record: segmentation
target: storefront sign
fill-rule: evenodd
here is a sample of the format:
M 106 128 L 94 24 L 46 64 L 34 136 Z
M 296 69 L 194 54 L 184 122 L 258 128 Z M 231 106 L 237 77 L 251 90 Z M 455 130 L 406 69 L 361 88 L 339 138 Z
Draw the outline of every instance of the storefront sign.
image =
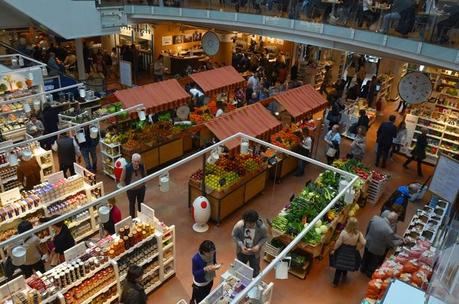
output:
M 162 39 L 162 46 L 166 46 L 174 44 L 173 43 L 173 37 L 171 36 L 163 36 Z
M 122 60 L 120 60 L 120 80 L 121 84 L 130 87 L 132 87 L 132 66 L 131 62 Z

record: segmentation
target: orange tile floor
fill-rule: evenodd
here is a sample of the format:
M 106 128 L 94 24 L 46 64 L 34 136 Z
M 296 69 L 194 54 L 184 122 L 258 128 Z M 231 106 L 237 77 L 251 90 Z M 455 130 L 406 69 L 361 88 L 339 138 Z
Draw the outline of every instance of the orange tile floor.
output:
M 188 301 L 191 295 L 192 276 L 191 271 L 191 258 L 195 253 L 200 243 L 205 239 L 209 239 L 215 242 L 217 249 L 217 259 L 223 266 L 221 272 L 225 270 L 235 257 L 235 247 L 231 238 L 231 231 L 233 226 L 240 218 L 243 212 L 250 208 L 257 210 L 262 217 L 270 219 L 277 214 L 286 203 L 291 195 L 301 190 L 305 182 L 316 177 L 321 170 L 313 165 L 307 165 L 305 177 L 296 177 L 291 175 L 283 179 L 280 184 L 269 183 L 263 193 L 252 200 L 223 221 L 219 226 L 212 224 L 208 232 L 201 234 L 196 233 L 191 229 L 193 222 L 188 207 L 188 194 L 187 183 L 190 175 L 201 166 L 201 160 L 190 162 L 170 172 L 171 179 L 169 192 L 165 193 L 160 192 L 157 179 L 148 183 L 147 188 L 146 200 L 147 204 L 154 208 L 158 217 L 166 223 L 175 225 L 177 234 L 176 243 L 177 254 L 176 275 L 149 295 L 149 303 L 162 304 L 172 304 L 181 299 Z M 343 304 L 359 303 L 364 296 L 368 280 L 361 272 L 350 273 L 346 282 L 334 289 L 331 283 L 334 271 L 328 265 L 328 257 L 322 260 L 315 260 L 311 271 L 304 281 L 290 275 L 289 280 L 275 280 L 272 273 L 265 278 L 266 282 L 274 281 L 273 303 L 279 304 L 304 303 Z M 403 169 L 402 162 L 407 158 L 402 155 L 396 155 L 388 163 L 386 170 L 391 176 L 384 195 L 377 205 L 368 204 L 357 213 L 361 228 L 364 232 L 370 217 L 379 212 L 382 203 L 392 192 L 399 185 L 415 182 L 422 182 L 433 173 L 433 167 L 425 165 L 423 168 L 425 179 L 417 178 L 414 162 L 409 169 Z M 367 138 L 367 154 L 363 162 L 373 168 L 375 157 L 374 147 L 376 131 L 380 122 L 385 120 L 389 114 L 394 112 L 395 103 L 386 103 L 384 116 L 378 117 L 376 123 L 370 127 Z M 406 228 L 407 223 L 416 209 L 424 204 L 423 202 L 410 203 L 405 223 L 399 223 L 399 232 Z M 114 182 L 102 174 L 99 167 L 98 179 L 104 181 L 105 193 L 112 191 L 116 188 Z M 126 195 L 122 195 L 116 198 L 124 216 L 128 215 L 128 204 Z M 325 161 L 325 146 L 321 139 L 316 159 Z M 346 155 L 350 147 L 351 140 L 343 139 L 342 157 Z M 397 123 L 403 118 L 398 114 Z M 266 263 L 262 261 L 261 267 L 265 267 Z

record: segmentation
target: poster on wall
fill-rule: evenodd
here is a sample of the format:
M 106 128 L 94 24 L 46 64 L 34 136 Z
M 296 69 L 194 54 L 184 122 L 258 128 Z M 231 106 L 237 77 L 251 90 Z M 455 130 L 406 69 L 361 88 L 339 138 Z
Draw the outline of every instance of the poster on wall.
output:
M 193 40 L 193 34 L 185 34 L 184 37 L 184 41 L 185 43 L 192 42 Z
M 184 35 L 174 35 L 173 38 L 173 44 L 180 44 L 184 42 Z
M 173 43 L 173 41 L 172 36 L 163 36 L 162 39 L 162 46 L 166 46 L 174 44 Z
M 193 41 L 201 41 L 202 35 L 202 33 L 200 32 L 195 31 L 192 35 Z
M 126 86 L 131 87 L 132 85 L 132 74 L 131 69 L 132 71 L 131 62 L 122 60 L 120 60 L 120 68 L 119 66 L 120 72 L 120 80 L 121 84 Z

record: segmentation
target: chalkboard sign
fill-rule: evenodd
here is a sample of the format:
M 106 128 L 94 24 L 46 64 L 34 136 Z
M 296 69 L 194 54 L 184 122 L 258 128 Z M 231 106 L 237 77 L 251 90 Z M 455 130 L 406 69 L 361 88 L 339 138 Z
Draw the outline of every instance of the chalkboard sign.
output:
M 459 177 L 459 162 L 447 156 L 440 154 L 429 188 L 432 193 L 453 204 L 457 197 L 459 189 L 458 185 Z

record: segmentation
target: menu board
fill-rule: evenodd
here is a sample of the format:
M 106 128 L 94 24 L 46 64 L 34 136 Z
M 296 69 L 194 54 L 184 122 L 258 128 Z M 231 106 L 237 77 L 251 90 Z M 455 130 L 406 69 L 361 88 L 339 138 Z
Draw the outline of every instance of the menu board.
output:
M 459 189 L 458 185 L 459 175 L 459 162 L 447 156 L 440 154 L 429 188 L 431 192 L 445 200 L 453 204 L 457 197 Z

